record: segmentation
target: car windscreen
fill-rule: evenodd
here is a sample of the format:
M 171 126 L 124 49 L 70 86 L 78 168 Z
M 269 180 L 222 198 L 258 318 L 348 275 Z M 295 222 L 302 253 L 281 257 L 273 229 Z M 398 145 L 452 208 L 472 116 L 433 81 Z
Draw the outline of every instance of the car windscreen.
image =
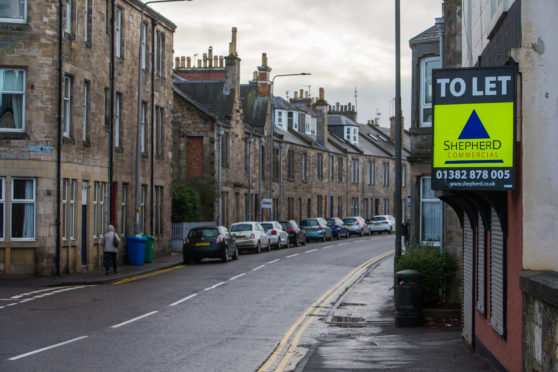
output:
M 335 226 L 335 220 L 331 219 L 326 219 L 327 225 L 330 226 Z
M 252 230 L 252 225 L 250 224 L 235 224 L 237 225 L 232 225 L 230 230 L 231 232 L 250 231 Z
M 357 219 L 355 218 L 347 218 L 343 219 L 344 223 L 349 224 L 356 223 L 357 221 Z
M 370 220 L 373 222 L 382 222 L 386 220 L 386 218 L 384 217 L 374 217 Z
M 219 233 L 217 228 L 196 228 L 191 230 L 190 229 L 188 236 L 189 238 L 194 239 L 204 237 L 216 237 Z
M 280 224 L 282 225 L 283 229 L 288 230 L 286 229 L 290 229 L 292 228 L 291 223 L 287 222 L 281 222 Z
M 303 220 L 301 223 L 302 226 L 318 226 L 319 224 L 317 220 L 311 219 L 307 219 L 309 220 Z

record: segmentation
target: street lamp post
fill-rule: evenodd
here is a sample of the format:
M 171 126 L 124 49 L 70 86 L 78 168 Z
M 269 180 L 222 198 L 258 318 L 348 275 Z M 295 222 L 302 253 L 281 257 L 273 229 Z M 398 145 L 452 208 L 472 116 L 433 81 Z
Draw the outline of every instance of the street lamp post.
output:
M 142 110 L 141 111 L 142 89 L 142 76 L 141 69 L 142 71 L 143 52 L 142 43 L 144 39 L 144 29 L 143 25 L 144 11 L 146 6 L 151 3 L 160 3 L 184 1 L 193 1 L 191 0 L 151 0 L 141 4 L 140 28 L 140 32 L 138 66 L 138 71 L 137 114 L 136 158 L 135 192 L 135 211 L 134 234 L 139 234 L 140 218 L 140 167 L 140 160 L 141 152 L 140 148 L 141 144 L 141 133 L 140 133 Z
M 395 68 L 396 72 L 395 101 L 395 155 L 396 159 L 395 166 L 395 193 L 394 197 L 396 229 L 395 250 L 395 254 L 394 261 L 397 262 L 401 255 L 401 218 L 402 214 L 401 189 L 402 182 L 401 175 L 401 144 L 402 140 L 401 115 L 401 81 L 400 58 L 400 0 L 396 0 L 395 5 L 395 24 L 396 28 L 395 32 L 396 58 L 396 64 Z
M 269 102 L 271 113 L 271 120 L 270 143 L 270 176 L 269 174 L 270 180 L 270 184 L 269 197 L 272 202 L 273 200 L 273 169 L 274 147 L 274 129 L 275 125 L 274 120 L 274 111 L 272 101 L 273 94 L 274 80 L 279 77 L 292 76 L 304 76 L 311 75 L 311 73 L 301 72 L 302 73 L 283 74 L 279 74 L 274 76 L 271 81 L 271 86 L 269 90 Z M 278 207 L 282 209 L 282 205 Z

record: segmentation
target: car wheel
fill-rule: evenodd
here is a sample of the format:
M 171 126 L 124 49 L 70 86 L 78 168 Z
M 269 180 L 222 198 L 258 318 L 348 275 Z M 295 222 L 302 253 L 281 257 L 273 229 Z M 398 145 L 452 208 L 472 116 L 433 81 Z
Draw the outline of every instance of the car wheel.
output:
M 256 253 L 259 253 L 257 254 L 261 253 L 261 243 L 262 242 L 258 241 L 256 251 Z
M 239 257 L 239 253 L 238 248 L 235 247 L 235 250 L 232 257 L 233 260 L 238 260 Z
M 363 237 L 364 235 L 363 231 L 361 229 L 360 234 L 360 236 Z
M 290 241 L 288 237 L 286 240 L 286 244 L 285 248 L 290 248 Z
M 337 235 L 337 240 L 340 240 L 341 238 L 341 234 L 339 231 Z
M 346 232 L 346 239 L 349 239 L 350 238 L 350 234 L 348 230 Z
M 325 242 L 326 241 L 325 232 L 322 236 L 321 240 L 323 241 L 321 242 Z

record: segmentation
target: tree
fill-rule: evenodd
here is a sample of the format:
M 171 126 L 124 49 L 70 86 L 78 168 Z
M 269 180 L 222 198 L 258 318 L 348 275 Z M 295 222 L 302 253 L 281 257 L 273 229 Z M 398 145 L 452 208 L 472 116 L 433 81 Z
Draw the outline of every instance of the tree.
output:
M 173 189 L 172 196 L 172 222 L 198 222 L 202 220 L 202 206 L 199 193 L 193 189 L 183 186 L 178 186 Z

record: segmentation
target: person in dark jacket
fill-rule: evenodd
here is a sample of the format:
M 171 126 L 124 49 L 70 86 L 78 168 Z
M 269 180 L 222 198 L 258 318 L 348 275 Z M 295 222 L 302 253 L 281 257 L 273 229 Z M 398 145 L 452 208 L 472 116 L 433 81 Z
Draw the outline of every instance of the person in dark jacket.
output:
M 410 221 L 408 220 L 406 221 L 404 221 L 401 226 L 401 234 L 404 238 L 404 242 L 405 248 L 408 248 L 410 239 Z
M 114 273 L 118 272 L 117 271 L 117 257 L 118 249 L 117 247 L 120 243 L 120 239 L 118 235 L 115 231 L 114 225 L 108 225 L 107 231 L 104 235 L 103 243 L 104 249 L 104 264 L 106 272 L 106 275 L 109 275 L 109 269 L 112 263 Z M 115 246 L 115 242 L 117 243 Z

